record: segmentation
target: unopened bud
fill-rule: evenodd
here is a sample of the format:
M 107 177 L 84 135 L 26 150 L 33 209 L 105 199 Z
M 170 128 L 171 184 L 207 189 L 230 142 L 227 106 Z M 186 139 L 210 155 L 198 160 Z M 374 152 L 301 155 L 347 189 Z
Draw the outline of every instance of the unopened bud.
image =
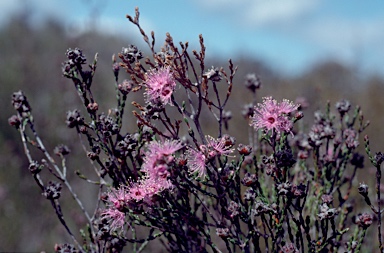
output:
M 368 194 L 368 185 L 364 184 L 365 183 L 360 183 L 359 187 L 358 188 L 358 192 L 363 196 L 367 196 Z

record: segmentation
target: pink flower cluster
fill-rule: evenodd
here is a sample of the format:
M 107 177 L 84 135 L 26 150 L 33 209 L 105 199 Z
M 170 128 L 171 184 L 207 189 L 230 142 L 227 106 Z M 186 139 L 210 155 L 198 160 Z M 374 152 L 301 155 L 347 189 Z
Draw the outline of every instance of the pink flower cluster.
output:
M 218 155 L 228 155 L 234 151 L 228 146 L 226 146 L 226 142 L 225 138 L 214 139 L 214 138 L 210 136 L 206 136 L 207 145 L 200 145 L 198 150 L 192 149 L 194 148 L 189 148 L 186 153 L 187 155 L 187 165 L 189 169 L 189 174 L 193 174 L 197 173 L 198 178 L 202 178 L 206 176 L 206 162 Z
M 118 189 L 113 189 L 107 194 L 109 205 L 107 209 L 101 213 L 102 217 L 102 219 L 105 219 L 109 221 L 112 230 L 115 230 L 123 227 L 124 225 L 125 219 L 125 215 L 123 211 L 125 204 L 131 199 L 128 195 L 126 187 L 123 186 Z
M 148 103 L 157 103 L 159 102 L 164 105 L 168 104 L 172 104 L 171 96 L 176 86 L 175 80 L 171 72 L 169 67 L 159 68 L 158 70 L 154 69 L 146 73 L 146 79 L 145 83 L 146 89 L 146 98 Z
M 263 103 L 258 105 L 254 107 L 254 114 L 251 121 L 250 125 L 254 127 L 256 130 L 261 129 L 270 130 L 274 130 L 278 133 L 283 132 L 291 132 L 293 124 L 291 118 L 289 118 L 289 114 L 297 109 L 299 106 L 290 101 L 285 99 L 279 103 L 271 97 L 263 97 Z
M 130 201 L 140 201 L 142 200 L 150 203 L 153 196 L 166 189 L 172 188 L 172 184 L 168 178 L 170 174 L 169 167 L 174 160 L 173 154 L 177 151 L 182 148 L 182 144 L 177 140 L 167 141 L 161 142 L 153 141 L 147 146 L 147 150 L 144 155 L 144 162 L 142 166 L 142 170 L 145 174 L 138 182 L 132 183 L 129 187 L 125 186 L 122 186 L 118 189 L 111 190 L 108 194 L 108 203 L 109 201 L 108 209 L 102 212 L 103 219 L 107 219 L 111 221 L 110 225 L 114 229 L 121 228 L 123 227 L 125 218 L 124 209 Z

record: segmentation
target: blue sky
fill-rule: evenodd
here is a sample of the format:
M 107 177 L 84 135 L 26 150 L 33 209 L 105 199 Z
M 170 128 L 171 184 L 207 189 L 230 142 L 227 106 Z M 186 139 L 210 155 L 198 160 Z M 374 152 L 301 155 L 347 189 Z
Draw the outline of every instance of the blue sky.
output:
M 94 26 L 100 31 L 123 36 L 139 36 L 135 27 L 129 24 L 124 16 L 129 13 L 133 15 L 135 6 L 140 7 L 142 27 L 148 31 L 155 30 L 159 47 L 166 32 L 170 32 L 175 41 L 190 41 L 191 47 L 198 48 L 198 34 L 203 34 L 206 44 L 208 56 L 221 56 L 225 59 L 243 55 L 258 58 L 274 68 L 288 74 L 300 73 L 316 62 L 331 58 L 357 68 L 361 71 L 384 75 L 384 1 L 374 0 L 368 1 L 346 0 L 239 0 L 85 0 L 0 0 L 0 7 L 0 25 L 5 23 L 11 14 L 23 8 L 31 9 L 34 14 L 34 19 L 37 24 L 48 15 L 56 17 L 70 30 L 75 27 L 78 33 L 91 28 L 92 16 L 97 17 Z

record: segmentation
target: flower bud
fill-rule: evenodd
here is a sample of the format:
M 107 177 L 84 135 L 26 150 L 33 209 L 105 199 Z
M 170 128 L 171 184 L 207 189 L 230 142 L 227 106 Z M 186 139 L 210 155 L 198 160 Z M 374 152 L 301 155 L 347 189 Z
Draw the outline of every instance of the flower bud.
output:
M 250 186 L 254 184 L 257 180 L 257 176 L 256 174 L 252 174 L 248 172 L 244 175 L 244 177 L 241 181 L 242 184 L 246 186 Z
M 133 82 L 129 80 L 126 80 L 126 78 L 123 82 L 118 85 L 118 88 L 120 92 L 124 95 L 126 95 L 131 91 L 133 86 Z
M 373 217 L 372 215 L 367 213 L 364 213 L 357 216 L 355 222 L 361 227 L 365 228 L 365 229 L 369 227 L 373 222 Z
M 96 112 L 98 109 L 99 108 L 97 103 L 95 101 L 94 103 L 90 103 L 87 105 L 87 109 L 92 112 Z
M 70 153 L 70 149 L 65 145 L 61 144 L 57 146 L 54 149 L 54 153 L 59 156 L 64 156 L 69 154 Z
M 60 198 L 61 192 L 62 187 L 60 183 L 56 182 L 50 182 L 52 181 L 48 182 L 48 186 L 47 186 L 44 188 L 44 192 L 41 194 L 44 196 L 48 199 L 56 199 Z
M 240 143 L 238 146 L 237 151 L 238 149 L 239 154 L 246 156 L 250 154 L 251 154 L 252 150 L 252 147 L 249 145 L 245 145 Z
M 21 122 L 18 116 L 16 115 L 12 115 L 8 120 L 9 125 L 13 126 L 17 128 L 20 126 Z
M 28 168 L 30 172 L 34 175 L 39 173 L 41 170 L 43 166 L 44 165 L 40 165 L 38 162 L 34 161 L 30 163 L 29 168 Z
M 223 238 L 227 238 L 229 235 L 229 229 L 227 228 L 216 228 L 216 233 L 219 237 Z
M 358 188 L 358 192 L 363 196 L 367 196 L 368 194 L 368 185 L 364 184 L 365 183 L 360 183 L 359 187 Z

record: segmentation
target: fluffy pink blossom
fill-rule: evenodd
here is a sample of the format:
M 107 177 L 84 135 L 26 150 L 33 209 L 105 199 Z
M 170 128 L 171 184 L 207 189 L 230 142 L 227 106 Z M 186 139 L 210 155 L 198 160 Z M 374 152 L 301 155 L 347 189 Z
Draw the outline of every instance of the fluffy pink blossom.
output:
M 127 191 L 126 187 L 122 186 L 118 189 L 113 189 L 107 194 L 108 196 L 108 202 L 110 202 L 114 208 L 119 209 L 117 210 L 122 210 L 122 209 L 124 206 L 129 200 L 130 199 L 127 193 Z
M 147 145 L 147 150 L 145 153 L 144 163 L 142 169 L 148 176 L 157 178 L 158 177 L 166 178 L 168 175 L 168 166 L 174 159 L 173 154 L 184 146 L 177 140 L 173 140 L 171 141 L 167 140 L 163 142 L 153 141 Z
M 112 208 L 109 208 L 107 209 L 101 213 L 102 217 L 102 219 L 107 219 L 110 224 L 111 230 L 115 230 L 123 228 L 125 221 L 125 214 L 116 209 Z
M 223 138 L 216 139 L 212 137 L 207 135 L 206 138 L 207 143 L 207 147 L 209 150 L 209 155 L 210 157 L 218 155 L 228 155 L 228 154 L 233 152 L 233 149 L 225 145 L 226 140 Z
M 291 132 L 292 128 L 292 121 L 289 117 L 289 114 L 298 108 L 298 106 L 291 102 L 285 99 L 279 103 L 271 97 L 263 97 L 263 103 L 258 105 L 254 107 L 254 115 L 250 124 L 257 130 L 258 129 L 274 130 L 277 132 Z
M 146 82 L 145 80 L 147 102 L 157 103 L 160 102 L 164 105 L 167 104 L 172 104 L 171 100 L 171 96 L 176 86 L 175 80 L 171 72 L 169 67 L 159 68 L 158 70 L 154 69 L 146 73 Z
M 151 142 L 147 145 L 147 149 L 146 156 L 160 157 L 165 156 L 170 156 L 183 147 L 183 146 L 180 141 L 176 140 L 172 140 L 172 141 L 167 140 L 162 142 L 157 141 L 153 141 Z
M 225 145 L 225 138 L 216 139 L 212 137 L 207 135 L 206 137 L 207 145 L 200 145 L 200 150 L 198 151 L 192 148 L 187 150 L 187 165 L 189 168 L 189 173 L 193 174 L 197 173 L 197 176 L 201 178 L 205 177 L 206 173 L 206 162 L 210 159 L 214 158 L 215 156 L 222 155 L 228 155 L 234 151 L 230 147 Z
M 128 193 L 129 199 L 132 200 L 139 201 L 143 199 L 147 196 L 147 192 L 145 188 L 140 182 L 138 183 L 132 184 L 129 188 Z
M 197 173 L 197 176 L 201 178 L 205 177 L 206 173 L 206 156 L 200 151 L 195 150 L 191 148 L 189 149 L 188 149 L 186 154 L 187 160 L 187 165 L 189 169 L 190 174 L 194 174 Z
M 153 141 L 147 145 L 147 150 L 144 155 L 144 162 L 142 166 L 142 170 L 145 174 L 141 181 L 130 190 L 130 194 L 137 194 L 132 196 L 134 199 L 139 200 L 146 198 L 149 198 L 158 193 L 166 189 L 172 188 L 172 185 L 168 178 L 170 175 L 170 165 L 171 167 L 174 160 L 174 153 L 183 147 L 180 141 L 176 140 L 171 141 L 167 140 L 165 141 Z

